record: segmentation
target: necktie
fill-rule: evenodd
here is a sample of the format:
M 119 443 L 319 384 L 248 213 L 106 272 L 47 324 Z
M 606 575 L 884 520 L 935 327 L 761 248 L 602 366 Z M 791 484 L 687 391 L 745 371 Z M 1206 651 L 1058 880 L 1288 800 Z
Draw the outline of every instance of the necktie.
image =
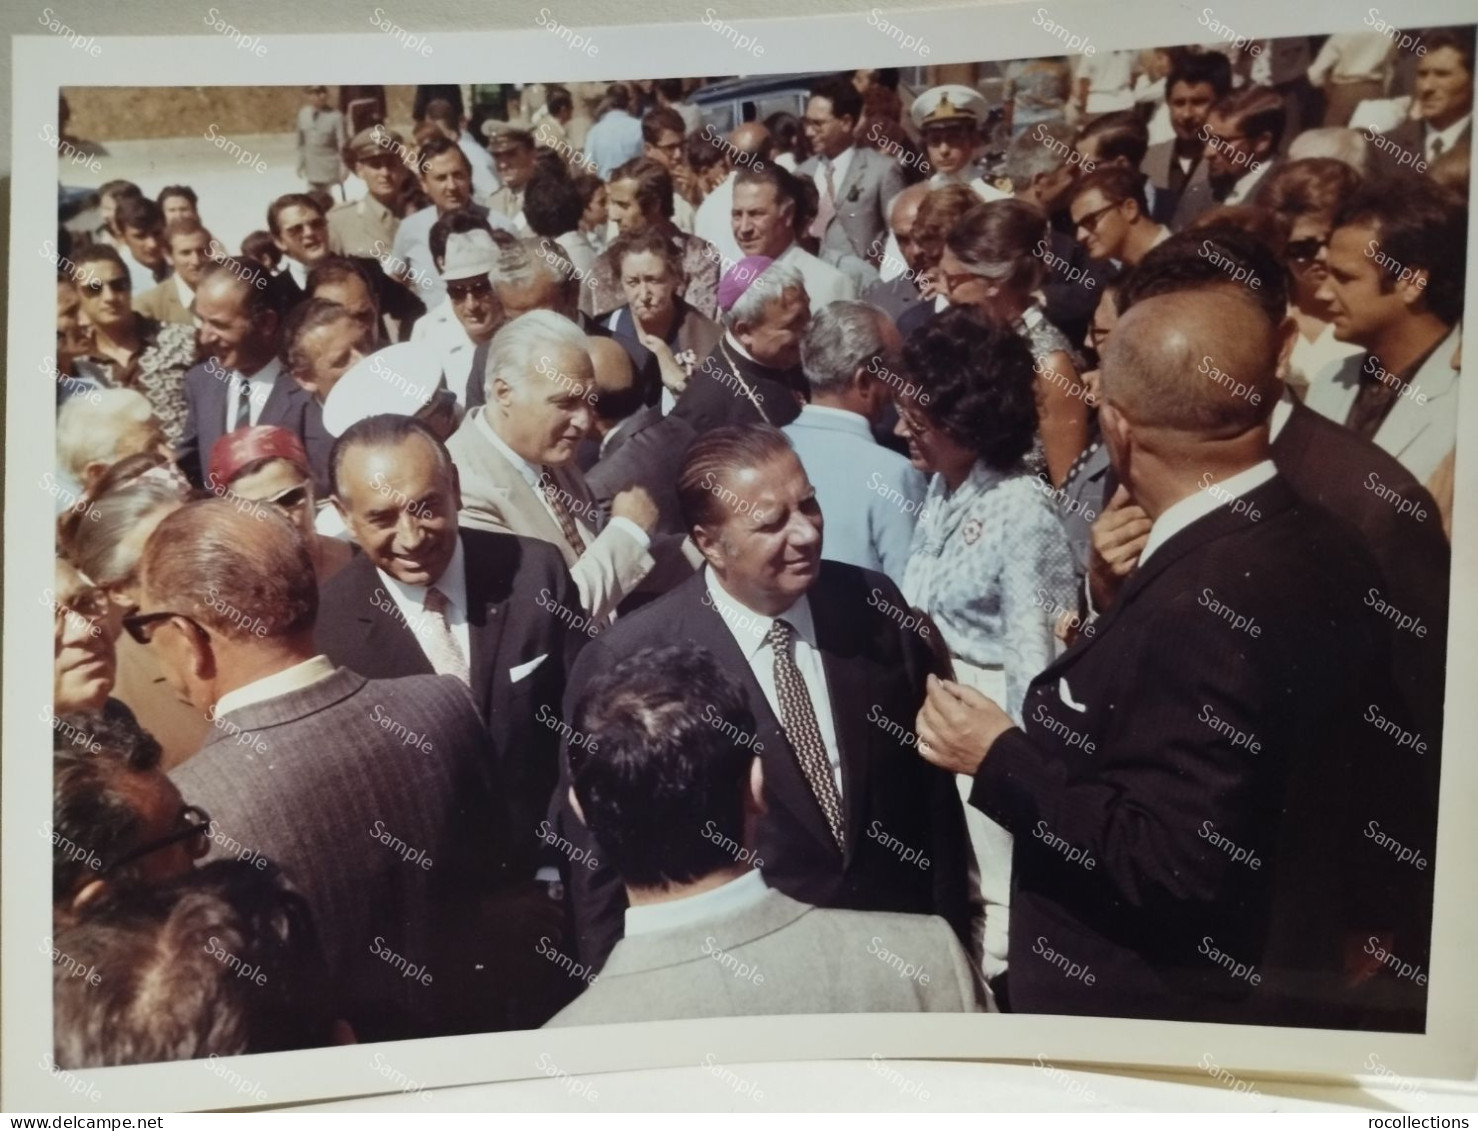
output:
M 1430 159 L 1434 164 L 1444 151 L 1444 145 L 1442 137 L 1439 135 L 1433 138 L 1430 148 Z
M 250 398 L 251 392 L 249 380 L 244 376 L 239 376 L 239 392 L 232 431 L 243 428 L 248 427 L 250 423 Z
M 765 637 L 774 655 L 774 678 L 781 710 L 783 728 L 839 847 L 843 846 L 844 839 L 840 797 L 804 679 L 794 660 L 794 628 L 785 620 L 775 620 Z
M 465 684 L 470 684 L 470 671 L 467 659 L 453 632 L 447 615 L 448 599 L 442 591 L 433 586 L 427 589 L 423 604 L 427 614 L 419 628 L 423 649 L 436 674 L 454 675 Z
M 834 168 L 830 160 L 823 158 L 821 162 L 825 181 L 825 190 L 819 194 L 817 216 L 810 229 L 810 235 L 818 239 L 823 238 L 827 228 L 835 214 L 835 197 Z
M 572 517 L 564 504 L 564 493 L 555 481 L 549 469 L 545 467 L 540 471 L 539 488 L 558 523 L 565 539 L 577 557 L 585 552 L 586 546 Z

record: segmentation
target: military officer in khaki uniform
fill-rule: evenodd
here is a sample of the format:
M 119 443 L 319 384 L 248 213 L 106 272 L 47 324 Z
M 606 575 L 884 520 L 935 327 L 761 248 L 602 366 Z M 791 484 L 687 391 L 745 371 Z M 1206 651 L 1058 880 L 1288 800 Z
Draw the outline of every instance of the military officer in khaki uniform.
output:
M 488 121 L 482 126 L 502 184 L 500 188 L 489 195 L 483 203 L 492 211 L 509 217 L 521 232 L 529 231 L 523 216 L 524 191 L 535 167 L 535 138 L 530 132 L 495 121 Z
M 414 202 L 408 200 L 415 182 L 405 159 L 415 162 L 414 150 L 397 134 L 378 124 L 358 132 L 344 149 L 346 162 L 367 186 L 368 192 L 361 199 L 336 205 L 327 215 L 329 247 L 334 254 L 383 257 L 391 249 L 401 219 Z

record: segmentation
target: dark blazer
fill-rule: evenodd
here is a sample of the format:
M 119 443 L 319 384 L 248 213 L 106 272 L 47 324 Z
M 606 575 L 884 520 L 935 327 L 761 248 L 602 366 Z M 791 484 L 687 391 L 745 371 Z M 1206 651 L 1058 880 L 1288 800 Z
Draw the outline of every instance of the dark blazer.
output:
M 487 361 L 490 349 L 490 342 L 485 342 L 475 347 L 470 367 L 469 378 L 466 384 L 466 403 L 465 407 L 467 411 L 486 403 L 486 390 L 485 377 Z M 595 319 L 589 317 L 583 312 L 579 312 L 575 321 L 582 332 L 589 336 L 610 337 L 610 331 Z
M 1418 162 L 1426 162 L 1425 133 L 1427 124 L 1423 121 L 1409 119 L 1381 135 L 1382 144 L 1368 146 L 1371 157 L 1373 171 L 1378 175 L 1388 175 L 1402 169 L 1414 171 Z M 1472 128 L 1471 121 L 1463 132 L 1454 148 L 1471 144 Z M 1412 155 L 1405 165 L 1401 164 L 1403 151 Z
M 465 971 L 455 968 L 448 945 L 465 919 L 465 898 L 485 876 L 503 868 L 490 835 L 497 788 L 485 752 L 489 741 L 464 688 L 449 676 L 370 681 L 341 668 L 319 683 L 220 715 L 203 749 L 169 774 L 185 799 L 211 814 L 211 857 L 254 861 L 259 855 L 277 863 L 308 900 L 328 964 L 337 1006 L 363 1042 L 442 1035 Z M 431 981 L 412 975 L 388 953 L 424 968 Z
M 1176 168 L 1176 139 L 1172 138 L 1149 147 L 1139 168 L 1154 190 L 1154 203 L 1151 210 L 1151 219 L 1158 223 L 1170 225 L 1185 189 L 1198 177 L 1204 182 L 1206 175 L 1203 155 L 1198 151 L 1189 175 L 1179 191 L 1173 190 L 1171 186 L 1172 170 Z
M 1345 947 L 1392 928 L 1400 957 L 1422 951 L 1405 903 L 1420 878 L 1410 864 L 1397 876 L 1392 854 L 1361 833 L 1372 816 L 1407 845 L 1433 846 L 1436 812 L 1416 805 L 1421 776 L 1391 739 L 1361 716 L 1375 703 L 1385 719 L 1402 717 L 1383 683 L 1389 623 L 1361 607 L 1377 569 L 1348 526 L 1298 496 L 1277 476 L 1244 496 L 1257 518 L 1220 508 L 1170 537 L 1136 573 L 1094 628 L 1031 682 L 1024 707 L 1025 729 L 1011 728 L 992 745 L 975 779 L 970 801 L 1015 834 L 1009 985 L 1012 1009 L 1027 1012 L 1316 1026 L 1358 1024 L 1369 1017 L 1370 995 L 1412 987 L 1377 974 L 1363 995 L 1344 985 Z M 1234 860 L 1220 838 L 1260 860 Z M 1249 620 L 1239 629 L 1224 618 L 1222 606 Z M 1219 956 L 1243 965 L 1238 977 Z
M 967 892 L 968 839 L 954 776 L 931 767 L 915 751 L 912 729 L 932 660 L 925 640 L 880 611 L 874 593 L 896 606 L 906 607 L 895 585 L 883 575 L 824 559 L 810 597 L 842 758 L 845 853 L 839 849 L 783 731 L 728 626 L 711 604 L 702 572 L 593 640 L 577 660 L 566 695 L 565 720 L 572 721 L 585 687 L 597 675 L 639 648 L 690 640 L 704 647 L 743 685 L 756 720 L 756 747 L 763 766 L 768 812 L 757 818 L 752 845 L 768 884 L 795 899 L 823 907 L 936 914 L 945 918 L 968 947 L 971 914 Z M 601 868 L 572 867 L 568 871 L 582 960 L 598 968 L 622 933 L 625 896 L 615 872 L 603 862 Z M 554 818 L 568 840 L 591 849 L 596 861 L 608 858 L 567 805 L 569 762 L 563 757 Z M 926 871 L 883 845 L 883 835 L 917 847 L 931 862 Z
M 1225 193 L 1220 198 L 1210 179 L 1208 167 L 1204 158 L 1187 182 L 1169 225 L 1175 233 L 1183 231 L 1201 214 L 1224 203 Z M 1263 160 L 1262 167 L 1250 191 L 1241 203 L 1253 205 L 1260 190 L 1268 184 L 1278 167 L 1277 159 Z
M 1082 346 L 1094 312 L 1102 298 L 1104 286 L 1117 276 L 1118 270 L 1108 261 L 1089 258 L 1084 246 L 1068 234 L 1054 227 L 1048 227 L 1050 248 L 1057 261 L 1066 263 L 1068 267 L 1050 269 L 1041 288 L 1046 300 L 1044 308 L 1048 320 L 1062 331 L 1075 346 Z M 1075 279 L 1068 277 L 1067 273 L 1083 272 L 1082 276 Z
M 862 298 L 883 310 L 896 324 L 904 313 L 922 301 L 922 297 L 917 287 L 908 276 L 900 275 L 888 280 L 875 283 L 864 292 Z
M 467 576 L 472 695 L 478 712 L 492 737 L 491 752 L 504 787 L 510 844 L 531 858 L 538 842 L 537 824 L 545 815 L 557 775 L 559 734 L 541 719 L 558 719 L 569 664 L 586 634 L 571 623 L 585 615 L 560 553 L 553 545 L 536 539 L 465 529 L 460 530 Z M 359 554 L 322 588 L 315 645 L 336 663 L 375 680 L 433 673 L 433 668 L 367 555 Z M 511 670 L 546 656 L 532 672 L 513 683 Z
M 193 366 L 185 375 L 186 421 L 183 435 L 177 449 L 177 464 L 195 487 L 205 486 L 204 476 L 213 446 L 225 433 L 229 383 L 222 368 L 210 361 Z M 282 427 L 302 439 L 306 407 L 311 398 L 283 369 L 279 373 L 257 421 L 258 425 L 273 425 Z
M 699 434 L 721 426 L 768 422 L 778 428 L 788 424 L 799 415 L 800 403 L 796 398 L 797 392 L 809 401 L 809 384 L 799 368 L 779 369 L 763 365 L 746 357 L 723 340 L 700 364 L 669 415 L 687 422 Z M 764 416 L 744 388 L 749 389 L 764 411 Z
M 645 406 L 622 424 L 586 475 L 586 483 L 597 502 L 607 513 L 616 494 L 632 486 L 641 486 L 651 494 L 660 512 L 655 534 L 677 535 L 686 533 L 677 502 L 676 481 L 683 457 L 695 433 L 687 421 L 674 417 L 663 417 L 658 406 Z
M 309 463 L 315 487 L 315 497 L 321 500 L 329 498 L 329 459 L 336 437 L 326 431 L 323 421 L 323 405 L 310 394 L 304 404 L 300 435 Z

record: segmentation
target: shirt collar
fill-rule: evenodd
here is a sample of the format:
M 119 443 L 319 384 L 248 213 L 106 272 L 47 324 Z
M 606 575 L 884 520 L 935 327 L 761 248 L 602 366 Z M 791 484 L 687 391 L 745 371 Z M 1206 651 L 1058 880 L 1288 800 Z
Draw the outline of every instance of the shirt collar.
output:
M 1426 124 L 1424 135 L 1424 148 L 1429 151 L 1433 141 L 1440 137 L 1443 143 L 1443 153 L 1448 152 L 1456 145 L 1463 131 L 1467 129 L 1473 117 L 1470 113 L 1443 130 L 1439 131 L 1434 129 L 1430 124 Z
M 680 928 L 726 916 L 756 906 L 764 901 L 769 891 L 759 870 L 751 870 L 743 875 L 702 893 L 666 902 L 628 907 L 625 912 L 625 936 L 631 937 Z
M 305 265 L 289 256 L 286 261 L 288 271 L 301 290 L 306 291 L 308 270 Z
M 304 689 L 332 676 L 337 669 L 328 657 L 322 654 L 237 688 L 223 695 L 217 702 L 211 717 L 217 719 L 228 713 L 296 691 Z
M 1271 442 L 1276 440 L 1287 423 L 1291 416 L 1295 401 L 1292 392 L 1285 387 L 1284 394 L 1275 404 L 1269 420 L 1269 437 Z
M 193 302 L 194 292 L 184 281 L 177 271 L 171 277 L 176 289 L 180 302 L 189 311 Z
M 1229 502 L 1250 492 L 1275 476 L 1276 468 L 1271 458 L 1264 460 L 1217 483 L 1207 485 L 1180 500 L 1164 511 L 1154 522 L 1145 546 L 1140 555 L 1137 568 L 1142 568 L 1153 552 L 1177 533 Z
M 433 585 L 440 590 L 447 599 L 449 606 L 460 610 L 465 615 L 468 610 L 464 548 L 459 533 L 453 555 L 443 573 L 427 585 L 407 585 L 377 567 L 377 571 L 382 581 L 407 603 L 419 608 L 424 606 L 428 588 Z
M 477 415 L 476 419 L 483 433 L 495 447 L 512 465 L 529 486 L 537 491 L 540 483 L 542 468 L 532 464 L 517 453 L 497 434 L 490 421 L 488 408 L 484 407 L 483 411 Z
M 801 407 L 800 415 L 795 423 L 838 431 L 845 431 L 873 440 L 870 424 L 864 416 L 853 411 L 812 403 L 807 403 Z
M 766 644 L 766 637 L 775 619 L 784 619 L 791 625 L 796 635 L 815 648 L 817 645 L 813 620 L 807 596 L 803 595 L 791 606 L 775 618 L 755 611 L 744 605 L 725 590 L 711 567 L 705 566 L 705 581 L 710 603 L 732 634 L 747 662 L 752 664 L 755 656 Z

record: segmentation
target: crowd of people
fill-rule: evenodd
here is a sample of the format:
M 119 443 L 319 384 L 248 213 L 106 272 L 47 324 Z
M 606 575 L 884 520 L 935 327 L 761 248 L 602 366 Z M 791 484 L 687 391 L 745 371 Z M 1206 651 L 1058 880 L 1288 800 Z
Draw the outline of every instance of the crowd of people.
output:
M 715 131 L 680 80 L 524 90 L 501 117 L 469 118 L 458 87 L 422 89 L 406 134 L 367 96 L 345 120 L 316 86 L 299 120 L 301 191 L 263 202 L 265 225 L 232 254 L 210 233 L 211 203 L 186 185 L 104 184 L 98 231 L 58 233 L 57 466 L 43 484 L 56 501 L 53 877 L 56 1065 L 71 1068 L 554 1025 L 797 1012 L 1022 1012 L 1417 1031 L 1425 1025 L 1443 697 L 1474 48 L 1472 29 L 1436 29 L 1409 53 L 1378 32 L 1011 63 L 1004 111 L 964 84 L 908 92 L 888 70 L 815 76 L 803 111 Z

